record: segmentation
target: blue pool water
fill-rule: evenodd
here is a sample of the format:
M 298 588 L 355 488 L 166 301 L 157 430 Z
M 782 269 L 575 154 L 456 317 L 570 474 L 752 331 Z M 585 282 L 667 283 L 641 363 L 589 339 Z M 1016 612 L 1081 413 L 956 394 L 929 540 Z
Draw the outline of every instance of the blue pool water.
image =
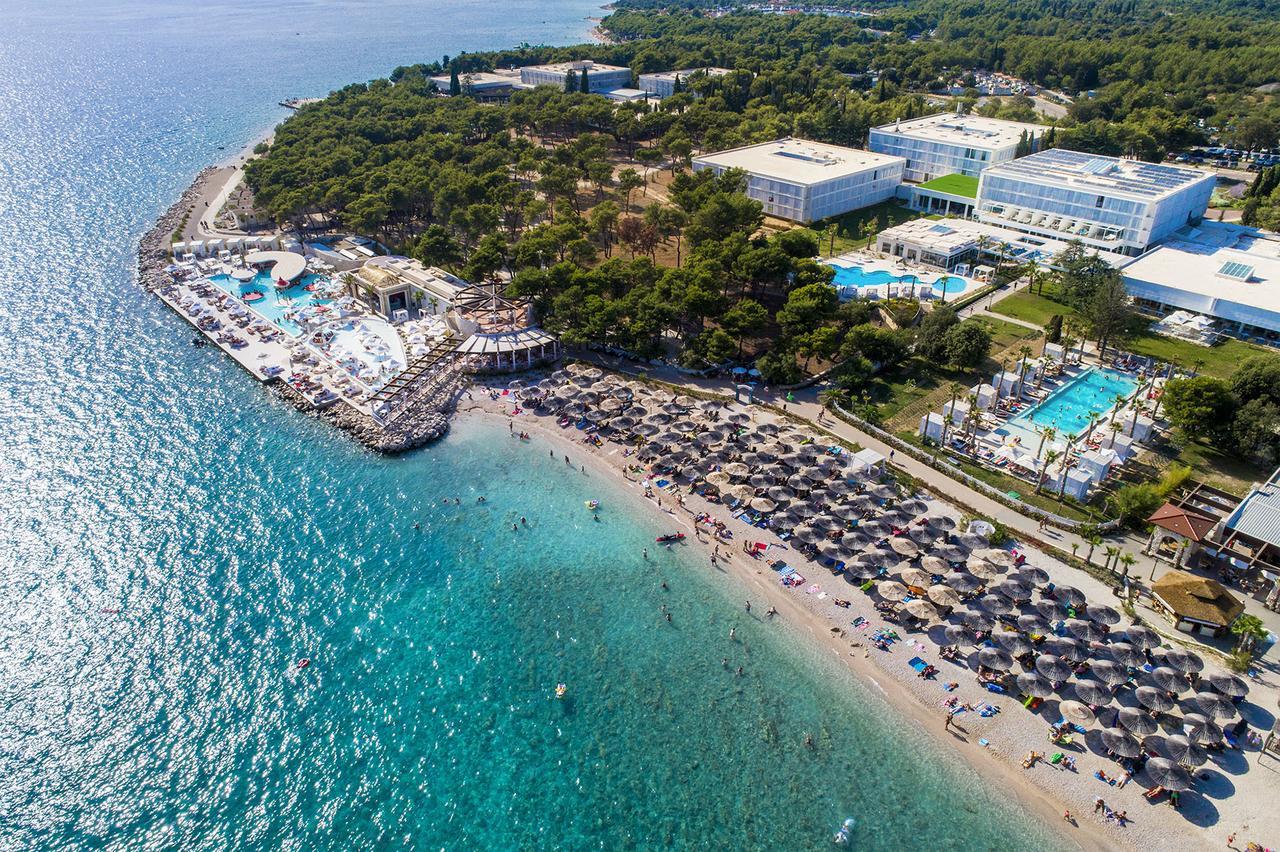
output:
M 326 304 L 332 301 L 305 289 L 311 285 L 326 282 L 325 277 L 317 275 L 305 275 L 287 289 L 277 289 L 269 271 L 263 270 L 258 272 L 251 281 L 241 282 L 228 275 L 221 274 L 210 276 L 209 280 L 221 289 L 240 299 L 252 292 L 264 293 L 264 298 L 251 302 L 245 302 L 246 306 L 290 335 L 299 336 L 302 327 L 285 316 L 290 310 L 313 305 Z
M 833 284 L 839 288 L 859 288 L 877 286 L 897 282 L 908 287 L 922 282 L 921 278 L 911 274 L 897 275 L 881 270 L 865 271 L 860 267 L 833 266 L 835 273 Z M 927 277 L 923 280 L 932 282 L 932 292 L 935 298 L 943 296 L 952 297 L 965 291 L 971 283 L 967 278 L 945 275 L 937 278 Z
M 785 626 L 745 617 L 740 593 L 690 550 L 656 551 L 657 520 L 629 513 L 621 484 L 595 481 L 494 429 L 462 424 L 441 444 L 402 458 L 380 458 L 277 400 L 213 347 L 192 348 L 190 325 L 133 283 L 134 240 L 206 164 L 227 156 L 285 115 L 278 99 L 312 95 L 444 53 L 583 39 L 601 0 L 504 0 L 497 15 L 493 3 L 397 0 L 290 3 L 269 14 L 249 0 L 173 4 L 150 0 L 9 0 L 0 48 L 0 282 L 0 330 L 0 720 L 0 848 L 28 850 L 163 849 L 820 849 L 845 817 L 858 818 L 858 849 L 1060 849 L 1056 828 L 1028 819 L 1005 789 L 993 789 L 927 742 L 831 660 L 790 641 Z M 603 500 L 602 523 L 590 522 L 582 502 Z M 744 667 L 741 679 L 720 668 L 723 656 Z M 569 683 L 568 701 L 550 697 L 556 682 Z M 509 521 L 523 513 L 531 524 L 513 535 Z
M 1053 426 L 1061 438 L 1069 434 L 1078 436 L 1087 428 L 1092 415 L 1104 413 L 1114 407 L 1116 395 L 1131 395 L 1138 386 L 1137 380 L 1127 374 L 1112 370 L 1096 368 L 1082 373 L 1069 383 L 1061 387 L 1039 404 L 1010 421 L 1011 425 L 1033 430 Z

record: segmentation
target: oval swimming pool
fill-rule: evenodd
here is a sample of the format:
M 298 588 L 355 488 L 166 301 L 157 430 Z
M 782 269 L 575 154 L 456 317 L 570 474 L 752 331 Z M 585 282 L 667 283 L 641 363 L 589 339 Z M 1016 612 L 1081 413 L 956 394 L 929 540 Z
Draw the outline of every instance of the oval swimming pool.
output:
M 836 271 L 832 282 L 836 287 L 861 288 L 878 286 L 894 283 L 910 288 L 914 284 L 926 283 L 931 285 L 933 295 L 951 297 L 963 292 L 972 284 L 969 279 L 957 276 L 941 274 L 935 276 L 927 275 L 923 277 L 912 274 L 897 275 L 884 270 L 876 270 L 866 271 L 861 267 L 856 266 L 846 267 L 827 264 Z

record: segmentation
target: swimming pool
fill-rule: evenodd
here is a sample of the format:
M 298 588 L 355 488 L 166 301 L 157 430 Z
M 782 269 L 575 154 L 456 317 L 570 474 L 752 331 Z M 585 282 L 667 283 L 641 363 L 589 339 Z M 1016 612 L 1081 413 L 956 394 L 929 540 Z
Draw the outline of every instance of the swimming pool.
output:
M 931 284 L 934 297 L 946 296 L 952 297 L 965 291 L 971 283 L 968 279 L 959 276 L 943 275 L 921 277 L 911 274 L 898 275 L 884 270 L 875 270 L 867 271 L 858 266 L 841 266 L 827 264 L 836 271 L 832 283 L 838 288 L 853 288 L 858 289 L 896 283 L 907 288 L 909 293 L 912 286 L 927 283 Z
M 305 275 L 294 284 L 283 290 L 277 290 L 269 270 L 258 271 L 252 280 L 241 282 L 226 274 L 211 275 L 209 280 L 221 289 L 244 302 L 246 306 L 290 335 L 297 337 L 302 329 L 286 315 L 295 309 L 328 303 L 332 300 L 319 295 L 319 288 L 329 281 L 322 275 Z M 262 293 L 261 298 L 254 299 L 254 293 Z
M 1070 435 L 1080 436 L 1088 427 L 1091 416 L 1109 411 L 1114 406 L 1116 395 L 1130 396 L 1138 386 L 1137 380 L 1127 374 L 1109 369 L 1093 368 L 1082 373 L 1038 404 L 1009 421 L 1008 427 L 1017 427 L 1034 433 L 1046 427 L 1056 428 L 1059 437 Z

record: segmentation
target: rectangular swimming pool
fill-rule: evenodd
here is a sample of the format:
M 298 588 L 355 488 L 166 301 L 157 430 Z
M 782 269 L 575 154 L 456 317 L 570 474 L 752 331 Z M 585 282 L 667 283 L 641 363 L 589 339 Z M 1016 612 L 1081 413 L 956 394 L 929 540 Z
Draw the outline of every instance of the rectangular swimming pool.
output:
M 1055 391 L 1043 401 L 1009 421 L 1007 427 L 1020 428 L 1033 434 L 1046 427 L 1053 427 L 1063 439 L 1069 434 L 1079 436 L 1088 426 L 1092 415 L 1105 413 L 1114 407 L 1116 395 L 1129 396 L 1138 388 L 1138 381 L 1127 374 L 1109 369 L 1093 368 L 1082 373 Z
M 968 279 L 962 277 L 940 273 L 929 274 L 923 277 L 908 273 L 899 275 L 883 270 L 866 271 L 861 266 L 843 266 L 828 263 L 835 271 L 833 283 L 838 289 L 847 288 L 858 289 L 896 283 L 910 292 L 913 285 L 918 285 L 928 282 L 932 287 L 933 298 L 945 297 L 951 298 L 965 291 L 972 282 Z

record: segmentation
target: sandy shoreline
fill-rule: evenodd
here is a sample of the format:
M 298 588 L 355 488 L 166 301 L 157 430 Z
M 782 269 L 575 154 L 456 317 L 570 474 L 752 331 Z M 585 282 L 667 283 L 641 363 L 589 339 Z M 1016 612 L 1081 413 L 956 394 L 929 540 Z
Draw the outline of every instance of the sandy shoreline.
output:
M 690 536 L 685 545 L 698 549 L 708 559 L 716 542 L 705 533 L 695 533 L 694 513 L 708 511 L 734 529 L 734 543 L 720 543 L 720 567 L 761 610 L 771 605 L 778 610 L 780 627 L 842 662 L 862 684 L 876 690 L 899 712 L 901 721 L 928 735 L 937 745 L 958 756 L 980 776 L 999 785 L 998 789 L 1058 832 L 1066 845 L 1088 850 L 1131 848 L 1158 843 L 1161 848 L 1203 848 L 1195 839 L 1171 847 L 1168 826 L 1154 834 L 1140 829 L 1137 822 L 1122 830 L 1089 817 L 1091 798 L 1057 795 L 1033 780 L 1058 780 L 1067 773 L 1042 765 L 1023 771 L 1017 762 L 1029 747 L 1045 751 L 1043 723 L 1008 699 L 995 703 L 1014 706 L 991 719 L 964 713 L 954 734 L 944 730 L 942 681 L 953 679 L 962 685 L 953 694 L 976 705 L 994 697 L 978 690 L 969 672 L 944 668 L 937 681 L 919 679 L 906 663 L 915 652 L 943 666 L 932 647 L 917 652 L 908 641 L 888 653 L 862 646 L 865 635 L 852 630 L 832 631 L 860 614 L 877 624 L 881 622 L 866 596 L 811 563 L 790 559 L 809 579 L 852 601 L 849 609 L 836 608 L 830 595 L 820 599 L 800 589 L 785 589 L 764 559 L 752 559 L 741 551 L 741 541 L 765 537 L 742 522 L 730 519 L 724 507 L 706 503 L 697 495 L 687 496 L 684 510 L 674 504 L 675 494 L 663 494 L 663 507 L 645 497 L 641 486 L 625 472 L 621 446 L 609 442 L 597 449 L 574 439 L 581 432 L 560 429 L 552 418 L 523 414 L 514 417 L 518 429 L 530 433 L 535 445 L 551 443 L 557 452 L 600 473 L 626 481 L 636 490 L 637 500 Z M 493 401 L 476 385 L 474 399 L 460 402 L 456 423 L 465 426 L 467 417 L 511 419 L 510 407 Z M 1031 724 L 1039 732 L 1037 740 L 1016 739 L 1017 721 Z M 1062 818 L 1066 809 L 1077 819 L 1069 827 Z M 771 549 L 769 558 L 788 558 L 789 554 Z M 1149 830 L 1156 827 L 1144 814 L 1140 818 Z M 977 744 L 983 738 L 991 740 L 990 748 Z

